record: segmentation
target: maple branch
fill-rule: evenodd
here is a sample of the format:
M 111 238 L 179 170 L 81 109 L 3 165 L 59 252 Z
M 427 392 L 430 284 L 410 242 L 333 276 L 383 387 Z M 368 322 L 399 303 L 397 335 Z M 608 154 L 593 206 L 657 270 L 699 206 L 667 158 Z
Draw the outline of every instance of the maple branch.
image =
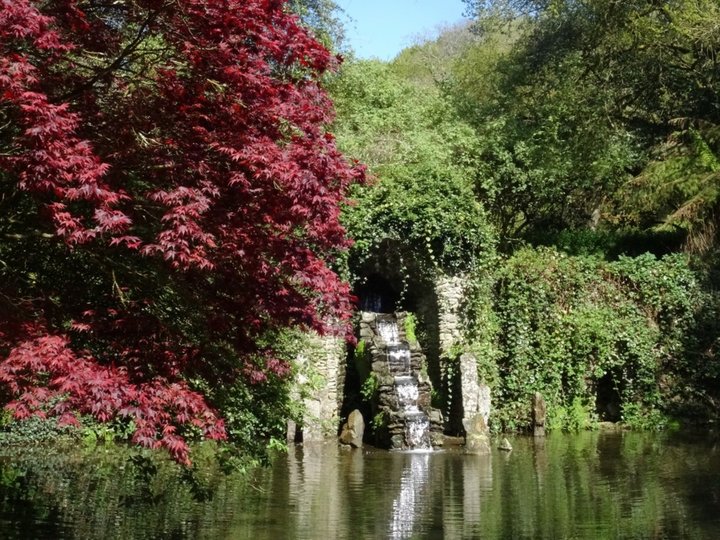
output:
M 4 237 L 8 239 L 18 240 L 22 240 L 31 237 L 38 237 L 48 239 L 54 238 L 56 235 L 38 230 L 34 230 L 24 234 L 18 233 L 5 233 Z
M 60 97 L 60 101 L 64 102 L 76 98 L 83 92 L 88 89 L 93 87 L 96 83 L 109 74 L 120 67 L 124 60 L 137 49 L 147 36 L 147 31 L 151 24 L 157 19 L 160 14 L 171 3 L 166 3 L 158 9 L 150 13 L 141 25 L 136 35 L 132 41 L 126 45 L 114 61 L 101 70 L 87 81 L 66 94 Z

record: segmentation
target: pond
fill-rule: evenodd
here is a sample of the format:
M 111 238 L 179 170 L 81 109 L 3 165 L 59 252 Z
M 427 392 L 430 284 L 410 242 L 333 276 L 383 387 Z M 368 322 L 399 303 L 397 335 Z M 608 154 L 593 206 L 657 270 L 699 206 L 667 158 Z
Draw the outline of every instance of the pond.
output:
M 346 450 L 332 444 L 291 448 L 288 455 L 277 456 L 271 467 L 245 475 L 226 475 L 214 466 L 202 467 L 192 474 L 148 458 L 107 459 L 102 448 L 56 453 L 37 446 L 0 459 L 0 539 L 39 538 L 121 539 L 142 538 L 272 539 L 591 538 L 720 538 L 720 443 L 713 438 L 679 434 L 607 433 L 589 432 L 576 435 L 552 435 L 543 440 L 521 437 L 510 439 L 515 449 L 509 453 L 496 451 L 490 456 L 465 455 L 460 449 L 426 453 L 386 452 L 372 449 Z

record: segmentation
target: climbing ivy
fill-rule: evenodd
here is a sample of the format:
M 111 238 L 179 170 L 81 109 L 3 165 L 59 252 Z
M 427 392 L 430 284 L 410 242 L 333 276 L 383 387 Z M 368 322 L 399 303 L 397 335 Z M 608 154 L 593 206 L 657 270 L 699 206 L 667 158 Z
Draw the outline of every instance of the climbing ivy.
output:
M 666 383 L 681 369 L 687 369 L 686 337 L 695 320 L 695 308 L 699 303 L 699 286 L 684 256 L 673 255 L 658 259 L 649 254 L 634 258 L 622 257 L 614 263 L 591 257 L 572 257 L 550 248 L 526 248 L 518 251 L 502 265 L 495 276 L 494 293 L 495 341 L 485 340 L 496 360 L 497 377 L 487 377 L 493 387 L 495 427 L 509 430 L 524 429 L 530 425 L 530 403 L 533 392 L 541 392 L 548 402 L 548 424 L 550 428 L 581 429 L 603 419 L 596 400 L 600 381 L 605 381 L 609 392 L 616 394 L 622 421 L 634 427 L 662 427 L 672 409 L 670 405 L 677 397 L 678 390 Z

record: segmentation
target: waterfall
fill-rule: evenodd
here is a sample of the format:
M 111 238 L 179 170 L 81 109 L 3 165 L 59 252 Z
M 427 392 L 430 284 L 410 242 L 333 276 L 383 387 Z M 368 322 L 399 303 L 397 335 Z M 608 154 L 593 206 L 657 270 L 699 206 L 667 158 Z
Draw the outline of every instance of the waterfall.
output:
M 429 439 L 430 421 L 426 414 L 421 412 L 415 413 L 406 413 L 405 428 L 405 435 L 406 441 L 409 447 L 415 449 L 433 449 Z
M 400 409 L 405 412 L 420 412 L 417 406 L 417 402 L 419 395 L 419 390 L 415 378 L 411 376 L 396 376 L 394 379 L 396 393 Z
M 400 345 L 399 336 L 399 332 L 396 320 L 377 320 L 376 328 L 378 333 L 388 345 Z
M 394 388 L 398 403 L 398 409 L 404 420 L 405 432 L 404 438 L 406 446 L 412 449 L 428 449 L 432 448 L 430 441 L 430 422 L 428 416 L 418 408 L 419 389 L 418 378 L 411 370 L 411 351 L 408 343 L 400 341 L 399 332 L 396 320 L 385 320 L 377 320 L 376 328 L 378 333 L 386 345 L 387 362 L 390 373 L 394 379 Z

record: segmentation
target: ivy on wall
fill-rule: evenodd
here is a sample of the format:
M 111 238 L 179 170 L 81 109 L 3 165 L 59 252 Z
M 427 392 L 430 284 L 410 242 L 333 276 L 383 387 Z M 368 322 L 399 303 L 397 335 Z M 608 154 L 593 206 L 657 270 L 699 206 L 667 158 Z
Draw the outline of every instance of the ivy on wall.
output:
M 479 361 L 480 376 L 493 387 L 493 421 L 495 429 L 522 430 L 530 426 L 530 403 L 533 392 L 542 392 L 548 403 L 548 424 L 551 429 L 575 429 L 587 427 L 611 414 L 610 408 L 617 406 L 618 419 L 633 427 L 663 427 L 683 399 L 681 385 L 672 384 L 677 373 L 689 370 L 687 350 L 696 320 L 696 307 L 702 303 L 699 285 L 684 256 L 673 255 L 658 259 L 651 254 L 609 262 L 595 257 L 572 257 L 551 248 L 523 248 L 507 259 L 492 276 L 487 273 L 479 281 L 466 306 L 466 336 Z

